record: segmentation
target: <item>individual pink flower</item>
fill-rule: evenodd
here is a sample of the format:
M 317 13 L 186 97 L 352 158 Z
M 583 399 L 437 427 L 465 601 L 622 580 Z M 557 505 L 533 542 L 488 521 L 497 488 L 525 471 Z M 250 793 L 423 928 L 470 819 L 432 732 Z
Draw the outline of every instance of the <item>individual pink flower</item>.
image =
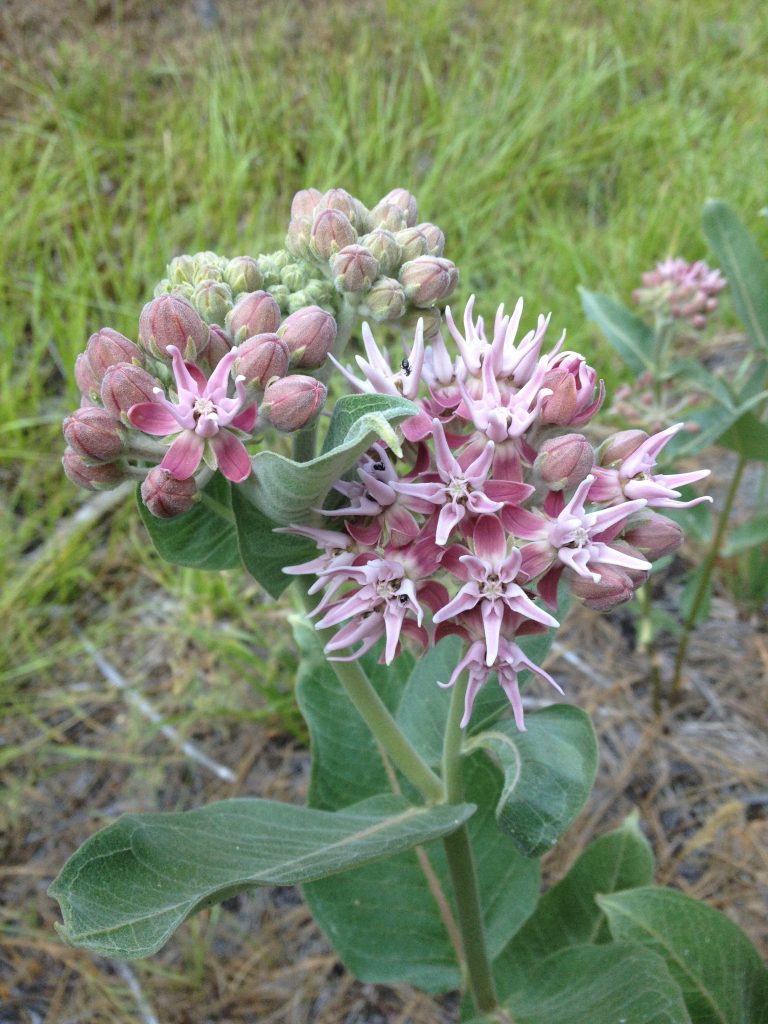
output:
M 178 480 L 190 478 L 197 470 L 203 457 L 215 468 L 219 468 L 225 477 L 235 483 L 244 481 L 252 471 L 250 457 L 243 443 L 230 428 L 247 431 L 253 429 L 256 413 L 255 405 L 248 405 L 242 376 L 235 379 L 235 397 L 227 396 L 231 368 L 237 356 L 237 348 L 232 348 L 220 361 L 208 379 L 195 364 L 185 362 L 178 348 L 172 345 L 166 348 L 171 355 L 177 397 L 175 402 L 168 399 L 159 387 L 154 389 L 158 401 L 138 403 L 129 409 L 128 418 L 132 425 L 145 433 L 157 436 L 179 435 L 171 444 L 160 465 Z
M 527 669 L 542 678 L 562 694 L 562 689 L 548 673 L 529 659 L 517 644 L 505 638 L 500 639 L 497 656 L 490 665 L 486 656 L 485 642 L 477 641 L 471 644 L 466 654 L 457 665 L 448 683 L 437 683 L 444 688 L 453 687 L 465 670 L 470 674 L 465 698 L 464 711 L 460 725 L 463 729 L 469 724 L 475 699 L 480 689 L 492 673 L 496 674 L 499 684 L 504 691 L 512 707 L 517 727 L 520 731 L 525 731 L 523 706 L 518 683 L 518 673 Z
M 535 491 L 532 486 L 510 481 L 487 481 L 494 458 L 495 445 L 489 440 L 477 456 L 470 461 L 457 459 L 451 451 L 442 423 L 436 418 L 432 421 L 436 474 L 427 475 L 426 480 L 401 480 L 392 485 L 400 493 L 440 506 L 436 531 L 436 544 L 445 545 L 455 527 L 467 516 L 487 515 L 501 510 L 506 502 L 521 502 Z
M 482 617 L 485 639 L 487 665 L 493 664 L 498 655 L 504 614 L 506 609 L 548 627 L 556 627 L 560 624 L 550 615 L 536 606 L 520 585 L 515 582 L 521 566 L 521 551 L 515 547 L 508 553 L 505 532 L 500 522 L 493 516 L 483 516 L 477 520 L 473 534 L 474 554 L 460 554 L 461 548 L 454 549 L 447 556 L 446 566 L 464 582 L 457 595 L 434 615 L 434 622 L 438 624 L 479 606 Z
M 711 474 L 708 469 L 676 474 L 656 474 L 652 472 L 659 455 L 668 442 L 685 427 L 685 423 L 680 422 L 641 441 L 633 451 L 625 457 L 618 467 L 606 468 L 597 465 L 593 471 L 595 478 L 589 493 L 590 500 L 597 502 L 621 502 L 627 499 L 644 499 L 648 507 L 663 508 L 686 508 L 713 501 L 710 496 L 702 496 L 682 502 L 678 488 L 702 480 Z

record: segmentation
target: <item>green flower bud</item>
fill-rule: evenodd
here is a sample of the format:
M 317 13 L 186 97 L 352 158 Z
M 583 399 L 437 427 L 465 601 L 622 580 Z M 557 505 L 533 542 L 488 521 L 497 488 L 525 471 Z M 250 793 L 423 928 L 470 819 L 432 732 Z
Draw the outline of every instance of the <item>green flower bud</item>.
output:
M 192 283 L 195 270 L 195 262 L 194 257 L 187 255 L 181 255 L 171 260 L 167 269 L 168 277 L 172 285 L 176 285 Z
M 262 287 L 262 281 L 256 260 L 249 256 L 240 256 L 230 260 L 224 273 L 224 280 L 231 289 L 233 294 L 254 292 Z
M 311 304 L 309 299 L 305 290 L 302 289 L 297 291 L 291 292 L 287 300 L 286 311 L 291 314 Z
M 308 304 L 315 304 L 319 306 L 330 306 L 335 308 L 338 298 L 338 294 L 335 290 L 332 283 L 326 279 L 314 278 L 308 282 L 303 291 L 308 300 Z
M 396 233 L 407 228 L 408 226 L 405 212 L 396 205 L 382 202 L 369 213 L 369 221 L 372 230 L 381 229 Z
M 196 286 L 193 297 L 193 303 L 204 319 L 209 324 L 223 324 L 227 315 L 233 307 L 233 296 L 230 287 L 222 281 L 208 279 L 202 281 Z
M 310 241 L 310 250 L 318 259 L 326 260 L 346 246 L 353 244 L 357 241 L 357 233 L 349 219 L 341 211 L 334 209 L 327 209 L 320 212 L 314 221 Z
M 277 303 L 280 310 L 284 312 L 288 311 L 291 295 L 290 291 L 284 284 L 277 284 L 272 286 L 268 289 L 269 293 Z
M 442 256 L 445 244 L 445 236 L 441 229 L 435 225 L 427 222 L 415 226 L 425 239 L 427 244 L 426 254 L 434 256 Z
M 379 277 L 373 284 L 370 290 L 366 293 L 364 311 L 378 322 L 399 319 L 405 312 L 407 304 L 405 292 L 399 282 L 391 278 Z
M 257 267 L 262 280 L 262 288 L 267 289 L 271 286 L 280 283 L 280 275 L 282 268 L 270 253 L 266 255 L 260 255 L 256 260 Z
M 330 265 L 331 272 L 336 290 L 342 293 L 359 293 L 369 290 L 373 282 L 379 275 L 379 263 L 370 251 L 361 245 L 353 244 L 342 249 L 331 258 Z
M 401 249 L 392 232 L 378 228 L 360 238 L 359 243 L 369 250 L 379 263 L 381 273 L 387 275 L 397 270 L 403 261 Z
M 302 261 L 291 263 L 284 267 L 280 273 L 280 283 L 285 285 L 292 293 L 300 290 L 307 284 L 310 279 L 310 272 L 307 264 Z
M 428 247 L 427 238 L 418 227 L 411 227 L 396 233 L 395 238 L 401 248 L 402 260 L 404 263 L 415 259 L 420 256 L 427 254 Z
M 398 321 L 396 326 L 406 335 L 412 337 L 420 319 L 423 324 L 423 336 L 425 341 L 431 341 L 436 339 L 440 333 L 442 325 L 442 316 L 440 310 L 435 307 L 411 309 Z

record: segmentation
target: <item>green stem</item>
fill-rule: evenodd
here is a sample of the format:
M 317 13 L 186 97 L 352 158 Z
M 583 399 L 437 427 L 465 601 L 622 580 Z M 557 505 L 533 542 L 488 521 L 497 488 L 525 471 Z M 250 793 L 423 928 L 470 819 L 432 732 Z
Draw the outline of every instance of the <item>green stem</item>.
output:
M 497 1008 L 498 1004 L 485 938 L 480 897 L 468 827 L 464 825 L 443 840 L 458 912 L 458 920 L 470 990 L 478 1012 L 489 1012 Z M 443 753 L 443 775 L 446 801 L 450 804 L 463 802 L 463 782 L 461 764 L 461 752 L 463 733 L 460 724 L 468 680 L 465 672 L 454 685 L 445 735 Z
M 743 474 L 748 461 L 746 456 L 740 455 L 708 552 L 703 564 L 698 585 L 694 594 L 689 612 L 686 618 L 676 658 L 670 693 L 670 702 L 675 703 L 679 700 L 682 668 L 687 654 L 691 634 L 709 586 L 715 563 L 720 552 L 724 535 Z
M 429 802 L 444 802 L 444 787 L 442 781 L 423 760 L 399 727 L 371 683 L 359 662 L 328 661 L 350 700 L 366 723 L 376 739 L 392 761 Z M 306 582 L 300 576 L 297 580 L 305 607 L 308 611 L 312 610 L 313 602 L 305 587 Z M 317 630 L 322 642 L 327 642 L 333 635 L 333 630 Z
M 638 631 L 638 645 L 640 649 L 650 660 L 650 676 L 652 692 L 652 705 L 654 713 L 658 715 L 661 711 L 662 695 L 662 686 L 658 663 L 654 655 L 654 632 L 652 616 L 652 602 L 649 581 L 637 590 L 636 596 L 638 600 L 640 609 L 640 623 Z

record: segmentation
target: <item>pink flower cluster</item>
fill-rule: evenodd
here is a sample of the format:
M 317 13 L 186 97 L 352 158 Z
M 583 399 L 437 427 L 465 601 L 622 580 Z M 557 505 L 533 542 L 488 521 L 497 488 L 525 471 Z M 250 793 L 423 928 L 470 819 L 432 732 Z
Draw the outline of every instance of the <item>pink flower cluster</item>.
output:
M 726 280 L 718 269 L 711 269 L 705 261 L 689 262 L 681 258 L 669 259 L 658 262 L 655 269 L 642 275 L 643 287 L 634 291 L 632 296 L 638 303 L 655 311 L 664 313 L 676 320 L 685 321 L 698 330 L 705 329 L 708 317 L 719 307 L 715 296 L 726 286 Z
M 206 324 L 190 302 L 177 294 L 162 294 L 144 307 L 139 322 L 139 344 L 107 327 L 93 335 L 76 362 L 75 374 L 82 396 L 81 406 L 63 422 L 67 446 L 63 460 L 64 470 L 74 483 L 88 489 L 112 488 L 125 479 L 140 479 L 142 500 L 153 514 L 164 519 L 179 515 L 191 508 L 198 492 L 217 468 L 231 482 L 242 483 L 251 473 L 251 457 L 245 444 L 269 426 L 288 433 L 302 428 L 321 410 L 328 390 L 316 377 L 291 371 L 321 367 L 336 337 L 336 322 L 330 314 L 316 306 L 305 307 L 282 320 L 280 307 L 272 296 L 262 290 L 241 294 L 223 326 Z
M 466 643 L 465 653 L 445 686 L 453 686 L 463 671 L 470 674 L 462 725 L 467 726 L 478 690 L 493 672 L 510 700 L 519 729 L 525 728 L 517 674 L 526 668 L 556 687 L 554 679 L 528 659 L 516 641 L 524 635 L 556 628 L 557 592 L 561 579 L 589 606 L 604 610 L 628 599 L 646 579 L 652 562 L 675 549 L 683 539 L 679 526 L 654 510 L 684 507 L 711 499 L 682 500 L 678 488 L 708 476 L 707 470 L 670 475 L 656 471 L 656 460 L 682 423 L 652 436 L 632 430 L 613 435 L 596 452 L 581 430 L 603 404 L 604 386 L 581 354 L 562 350 L 564 335 L 545 352 L 549 318 L 539 317 L 535 328 L 518 338 L 522 299 L 508 316 L 500 306 L 490 333 L 468 301 L 461 331 L 446 310 L 453 351 L 440 335 L 427 347 L 420 326 L 405 357 L 394 365 L 363 327 L 364 354 L 356 357 L 361 377 L 340 366 L 355 390 L 405 396 L 416 403 L 420 411 L 404 423 L 405 455 L 399 460 L 380 443 L 361 459 L 355 479 L 336 483 L 341 506 L 322 511 L 327 518 L 343 520 L 344 531 L 303 526 L 288 529 L 316 540 L 319 557 L 284 571 L 317 576 L 309 591 L 322 594 L 314 613 L 317 629 L 337 628 L 325 651 L 332 659 L 355 660 L 384 638 L 383 661 L 388 664 L 397 656 L 403 636 L 411 638 L 422 650 L 449 634 L 458 634 Z

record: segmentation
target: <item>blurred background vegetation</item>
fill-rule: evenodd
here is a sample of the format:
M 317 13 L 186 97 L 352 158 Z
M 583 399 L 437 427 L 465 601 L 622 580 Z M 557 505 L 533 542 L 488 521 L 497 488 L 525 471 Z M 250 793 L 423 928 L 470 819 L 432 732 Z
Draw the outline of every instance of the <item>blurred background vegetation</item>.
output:
M 552 310 L 554 332 L 563 330 L 616 387 L 623 371 L 581 311 L 577 284 L 627 298 L 641 271 L 667 255 L 706 257 L 699 216 L 706 196 L 725 197 L 767 244 L 756 214 L 765 203 L 768 23 L 759 0 L 646 0 L 642 4 L 547 0 L 414 3 L 410 0 L 152 3 L 147 0 L 6 0 L 0 12 L 0 408 L 0 566 L 2 570 L 0 690 L 9 731 L 1 758 L 11 849 L 28 834 L 31 792 L 58 779 L 69 787 L 74 764 L 144 766 L 132 792 L 154 793 L 164 777 L 145 722 L 113 718 L 82 636 L 118 663 L 129 681 L 157 687 L 158 708 L 186 736 L 228 736 L 241 719 L 261 719 L 277 731 L 303 733 L 289 697 L 293 658 L 281 606 L 263 605 L 256 588 L 236 573 L 210 576 L 164 565 L 154 555 L 128 495 L 106 515 L 73 520 L 84 499 L 60 472 L 60 420 L 77 401 L 71 366 L 90 333 L 107 324 L 134 337 L 139 311 L 172 255 L 211 248 L 229 256 L 279 247 L 295 190 L 342 186 L 370 205 L 391 188 L 404 185 L 419 198 L 421 217 L 438 223 L 447 236 L 446 254 L 461 268 L 460 300 L 477 290 L 486 315 L 524 295 L 528 318 Z M 49 938 L 51 907 L 40 895 L 41 916 L 27 905 L 10 927 Z

